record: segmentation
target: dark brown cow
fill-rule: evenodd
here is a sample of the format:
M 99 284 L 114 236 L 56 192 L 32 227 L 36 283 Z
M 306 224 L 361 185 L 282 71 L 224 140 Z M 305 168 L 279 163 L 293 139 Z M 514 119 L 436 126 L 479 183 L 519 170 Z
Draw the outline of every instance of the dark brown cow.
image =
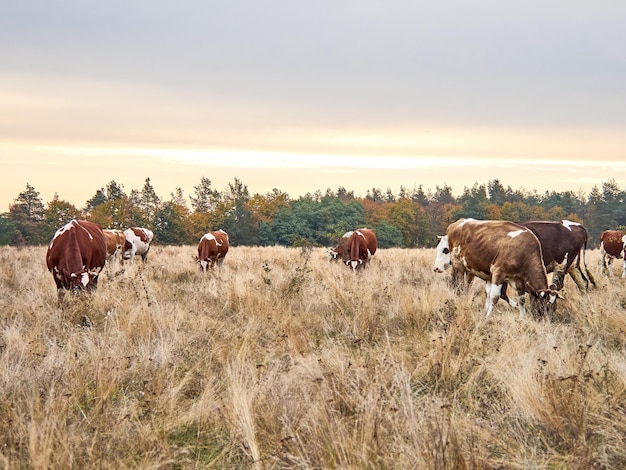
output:
M 208 268 L 213 268 L 216 263 L 220 268 L 224 261 L 224 259 L 229 249 L 229 238 L 227 233 L 220 229 L 220 230 L 207 233 L 201 238 L 198 247 L 198 255 L 196 259 L 204 273 Z
M 626 278 L 626 231 L 618 230 L 606 230 L 600 234 L 600 259 L 602 272 L 608 276 L 610 273 L 610 267 L 614 259 L 619 257 L 624 259 L 622 278 Z
M 92 290 L 96 288 L 99 274 L 104 266 L 107 254 L 105 241 L 103 232 L 100 226 L 91 222 L 80 220 L 73 220 L 57 230 L 47 249 L 46 260 L 47 268 L 53 275 L 57 288 L 58 297 L 61 302 L 65 290 L 70 290 L 73 294 L 85 290 Z
M 134 261 L 135 255 L 140 255 L 144 263 L 146 262 L 149 249 L 154 235 L 152 231 L 148 229 L 139 227 L 133 227 L 124 231 L 126 239 L 123 257 L 124 260 L 129 260 L 132 264 Z
M 374 231 L 366 228 L 354 230 L 347 241 L 346 248 L 349 258 L 344 262 L 347 266 L 351 267 L 354 271 L 367 265 L 377 250 L 377 238 Z
M 507 284 L 511 284 L 518 293 L 517 304 L 521 315 L 525 315 L 525 293 L 529 294 L 531 301 L 530 307 L 533 313 L 545 314 L 554 310 L 558 293 L 553 286 L 549 287 L 546 269 L 543 262 L 541 246 L 536 236 L 527 228 L 511 222 L 501 221 L 482 221 L 471 219 L 460 219 L 448 227 L 446 236 L 441 237 L 437 250 L 437 258 L 432 269 L 437 272 L 442 272 L 450 266 L 453 272 L 453 277 L 459 280 L 465 278 L 470 281 L 474 276 L 486 280 L 486 312 L 489 316 L 497 300 L 502 297 L 502 287 Z
M 532 221 L 519 224 L 530 229 L 538 239 L 541 245 L 544 264 L 548 273 L 553 273 L 552 282 L 558 291 L 563 288 L 565 274 L 568 273 L 581 291 L 588 290 L 590 281 L 595 287 L 595 280 L 586 267 L 585 254 L 588 237 L 587 231 L 581 224 L 567 220 L 559 221 Z
M 126 238 L 124 232 L 118 229 L 103 229 L 103 234 L 104 234 L 107 252 L 107 260 L 112 261 L 119 255 L 120 261 L 123 261 L 123 256 L 126 242 Z

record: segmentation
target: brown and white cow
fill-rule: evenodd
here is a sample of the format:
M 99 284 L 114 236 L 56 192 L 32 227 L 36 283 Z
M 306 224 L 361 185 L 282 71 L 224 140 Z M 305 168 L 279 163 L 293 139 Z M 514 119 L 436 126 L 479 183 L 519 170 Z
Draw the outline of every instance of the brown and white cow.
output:
M 220 230 L 207 233 L 200 239 L 198 247 L 198 255 L 196 259 L 204 273 L 208 268 L 213 268 L 216 263 L 220 268 L 224 261 L 224 259 L 229 249 L 229 238 L 227 233 L 220 229 Z
M 536 236 L 527 228 L 511 222 L 486 220 L 461 219 L 449 225 L 446 235 L 441 238 L 437 250 L 437 257 L 433 266 L 434 272 L 441 272 L 450 267 L 457 282 L 470 282 L 474 276 L 486 280 L 486 314 L 490 315 L 499 298 L 509 299 L 502 292 L 503 286 L 511 284 L 517 292 L 517 305 L 521 315 L 525 315 L 525 293 L 529 294 L 531 302 L 530 307 L 533 313 L 545 314 L 554 310 L 558 293 L 553 286 L 548 286 L 547 272 L 543 262 L 541 246 Z
M 103 231 L 97 223 L 81 220 L 72 220 L 56 231 L 48 247 L 46 255 L 46 264 L 48 269 L 52 274 L 57 287 L 59 301 L 63 299 L 64 290 L 68 290 L 74 293 L 96 289 L 99 275 L 105 264 L 107 253 Z
M 154 236 L 152 231 L 148 229 L 139 227 L 133 227 L 123 231 L 126 239 L 123 257 L 124 260 L 128 260 L 132 263 L 136 255 L 140 255 L 144 263 L 146 262 L 149 249 Z
M 614 259 L 619 257 L 624 259 L 622 278 L 626 278 L 626 231 L 620 230 L 606 230 L 600 234 L 600 259 L 602 272 L 608 276 L 610 273 L 610 267 Z
M 553 273 L 552 282 L 558 291 L 563 288 L 565 274 L 568 273 L 581 291 L 588 290 L 590 281 L 595 287 L 595 280 L 587 268 L 585 258 L 585 253 L 588 239 L 588 235 L 584 226 L 578 223 L 567 220 L 559 221 L 537 221 L 523 222 L 519 224 L 530 229 L 538 239 L 541 245 L 544 264 L 548 273 Z
M 107 260 L 112 261 L 119 256 L 119 260 L 122 261 L 126 242 L 126 237 L 123 230 L 116 229 L 103 229 L 103 234 L 104 234 L 107 252 Z
M 377 249 L 377 238 L 375 233 L 372 229 L 362 228 L 353 231 L 346 243 L 346 249 L 348 257 L 345 262 L 347 266 L 351 267 L 353 271 L 366 266 L 374 255 Z
M 353 231 L 346 231 L 339 240 L 337 246 L 334 248 L 327 248 L 327 254 L 330 261 L 335 261 L 341 259 L 345 263 L 349 258 L 347 247 L 348 240 L 353 233 Z

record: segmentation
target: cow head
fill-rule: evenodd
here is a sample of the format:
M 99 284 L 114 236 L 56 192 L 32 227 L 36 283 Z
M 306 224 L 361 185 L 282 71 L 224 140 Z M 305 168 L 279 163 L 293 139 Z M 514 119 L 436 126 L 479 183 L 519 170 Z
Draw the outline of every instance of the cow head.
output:
M 527 282 L 526 284 L 526 290 L 530 296 L 530 308 L 533 315 L 540 316 L 553 314 L 556 309 L 556 303 L 557 299 L 564 299 L 555 288 L 557 287 L 553 284 L 547 289 L 534 290 Z
M 56 267 L 54 267 L 53 272 L 54 276 L 60 281 L 64 289 L 68 290 L 73 294 L 80 294 L 82 291 L 94 289 L 97 285 L 97 281 L 101 268 L 95 268 L 90 271 L 83 267 L 83 272 L 68 272 L 65 270 L 60 270 Z
M 338 258 L 339 253 L 334 249 L 332 248 L 328 248 L 326 251 L 329 261 L 336 261 Z
M 354 271 L 365 266 L 365 260 L 361 259 L 356 259 L 354 260 L 348 260 L 344 263 Z
M 435 261 L 433 265 L 433 271 L 438 273 L 442 273 L 451 266 L 451 259 L 449 246 L 448 242 L 448 238 L 445 234 L 444 236 L 438 236 L 439 242 L 436 248 L 436 257 Z

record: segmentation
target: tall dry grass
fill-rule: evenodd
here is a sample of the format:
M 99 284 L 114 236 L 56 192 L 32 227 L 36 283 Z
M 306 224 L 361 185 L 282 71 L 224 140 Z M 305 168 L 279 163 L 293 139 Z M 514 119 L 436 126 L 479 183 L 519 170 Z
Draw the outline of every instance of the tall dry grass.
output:
M 0 248 L 0 468 L 66 469 L 71 468 L 435 468 L 626 468 L 626 283 L 617 277 L 608 282 L 596 269 L 598 254 L 590 251 L 588 260 L 602 286 L 582 296 L 568 278 L 556 316 L 548 319 L 520 318 L 517 311 L 500 301 L 491 317 L 485 318 L 483 284 L 477 281 L 468 295 L 455 296 L 446 283 L 447 276 L 431 273 L 434 250 L 379 250 L 370 268 L 356 275 L 344 266 L 327 262 L 323 250 L 232 247 L 223 268 L 203 276 L 192 260 L 196 247 L 153 247 L 147 265 L 137 263 L 126 271 L 108 264 L 93 295 L 70 299 L 59 309 L 53 279 L 44 266 L 45 248 Z

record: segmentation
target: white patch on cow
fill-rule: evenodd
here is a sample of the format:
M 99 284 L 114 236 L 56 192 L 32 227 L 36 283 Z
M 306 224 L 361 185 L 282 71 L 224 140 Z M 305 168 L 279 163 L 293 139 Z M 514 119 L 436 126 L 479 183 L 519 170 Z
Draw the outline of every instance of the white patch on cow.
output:
M 200 262 L 201 268 L 202 266 L 203 271 L 205 271 L 207 270 L 208 262 L 205 260 L 201 260 Z
M 459 225 L 459 228 L 467 223 L 472 222 L 476 222 L 476 219 L 472 218 L 466 218 L 468 219 L 464 219 Z
M 90 277 L 89 278 L 89 273 L 85 272 L 84 272 L 82 273 L 81 274 L 81 284 L 85 287 L 88 285 Z
M 574 226 L 579 226 L 582 224 L 568 220 L 564 219 L 563 221 L 562 219 L 562 225 L 571 231 L 572 230 L 571 227 Z
M 356 269 L 360 263 L 359 264 L 359 260 L 352 260 L 351 259 L 350 264 L 353 270 L 357 270 Z
M 355 232 L 360 236 L 365 239 L 365 237 L 363 233 L 359 231 Z
M 486 282 L 486 288 L 485 288 L 487 296 L 486 303 L 487 315 L 488 317 L 491 313 L 495 304 L 501 296 L 502 284 L 494 284 L 490 282 Z
M 346 239 L 351 237 L 354 232 L 355 231 L 349 231 L 345 233 L 342 237 L 342 238 L 346 238 Z
M 527 231 L 523 229 L 521 229 L 519 230 L 513 231 L 508 233 L 507 236 L 514 238 L 522 234 L 523 233 Z
M 202 238 L 204 239 L 211 240 L 216 240 L 216 239 L 214 235 L 210 233 L 206 233 Z

